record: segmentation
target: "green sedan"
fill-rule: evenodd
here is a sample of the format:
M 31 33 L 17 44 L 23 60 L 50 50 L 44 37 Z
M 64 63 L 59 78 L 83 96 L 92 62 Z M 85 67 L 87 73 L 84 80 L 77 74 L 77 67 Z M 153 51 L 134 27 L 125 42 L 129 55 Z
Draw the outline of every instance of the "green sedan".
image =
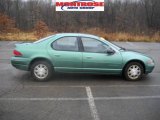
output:
M 46 81 L 50 79 L 54 72 L 73 73 L 83 73 L 104 74 L 111 74 L 120 75 L 124 76 L 126 80 L 133 80 L 131 81 L 140 80 L 144 74 L 151 73 L 154 68 L 155 63 L 153 59 L 144 54 L 137 52 L 125 49 L 115 45 L 112 43 L 104 39 L 97 36 L 87 34 L 71 33 L 63 33 L 61 34 L 57 34 L 47 37 L 35 42 L 31 43 L 26 43 L 16 44 L 16 48 L 13 51 L 14 57 L 11 58 L 11 63 L 15 68 L 28 71 L 31 71 L 31 74 L 35 80 L 40 81 Z

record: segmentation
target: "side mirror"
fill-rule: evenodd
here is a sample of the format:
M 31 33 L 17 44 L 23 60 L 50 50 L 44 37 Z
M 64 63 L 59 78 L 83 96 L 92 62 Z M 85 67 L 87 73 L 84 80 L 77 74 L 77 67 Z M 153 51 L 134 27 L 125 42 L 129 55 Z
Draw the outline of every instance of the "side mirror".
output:
M 116 52 L 112 49 L 107 49 L 106 52 L 108 55 L 112 55 Z

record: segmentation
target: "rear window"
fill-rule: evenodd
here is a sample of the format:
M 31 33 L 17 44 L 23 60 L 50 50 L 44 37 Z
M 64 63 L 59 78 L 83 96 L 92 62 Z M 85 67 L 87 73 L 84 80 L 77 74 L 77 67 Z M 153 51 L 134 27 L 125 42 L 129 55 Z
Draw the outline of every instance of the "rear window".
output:
M 54 35 L 46 37 L 32 43 L 38 43 L 48 40 L 50 38 L 56 36 Z
M 78 44 L 77 37 L 64 37 L 62 38 L 61 38 L 55 41 L 52 45 L 53 49 L 61 51 L 78 51 Z

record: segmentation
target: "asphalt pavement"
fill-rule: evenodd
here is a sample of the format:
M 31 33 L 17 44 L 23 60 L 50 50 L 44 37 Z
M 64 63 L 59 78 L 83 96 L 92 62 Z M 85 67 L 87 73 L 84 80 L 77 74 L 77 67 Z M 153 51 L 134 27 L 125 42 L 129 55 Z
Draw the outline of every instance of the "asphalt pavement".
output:
M 0 120 L 159 120 L 160 118 L 160 53 L 160 43 L 131 42 L 114 42 L 117 44 L 128 49 L 132 49 L 146 54 L 150 56 L 155 60 L 156 66 L 153 72 L 143 77 L 142 81 L 131 82 L 123 80 L 120 76 L 100 75 L 80 74 L 56 74 L 50 81 L 46 82 L 37 82 L 33 81 L 31 77 L 29 72 L 23 71 L 18 70 L 12 67 L 10 63 L 10 58 L 12 55 L 12 51 L 14 48 L 14 44 L 19 43 L 15 41 L 1 41 L 0 44 Z

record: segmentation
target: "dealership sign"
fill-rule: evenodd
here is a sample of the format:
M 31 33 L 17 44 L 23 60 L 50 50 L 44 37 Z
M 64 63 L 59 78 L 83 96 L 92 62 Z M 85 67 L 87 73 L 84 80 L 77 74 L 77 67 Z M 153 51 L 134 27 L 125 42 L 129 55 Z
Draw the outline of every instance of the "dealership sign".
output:
M 104 0 L 56 0 L 56 11 L 104 11 Z

